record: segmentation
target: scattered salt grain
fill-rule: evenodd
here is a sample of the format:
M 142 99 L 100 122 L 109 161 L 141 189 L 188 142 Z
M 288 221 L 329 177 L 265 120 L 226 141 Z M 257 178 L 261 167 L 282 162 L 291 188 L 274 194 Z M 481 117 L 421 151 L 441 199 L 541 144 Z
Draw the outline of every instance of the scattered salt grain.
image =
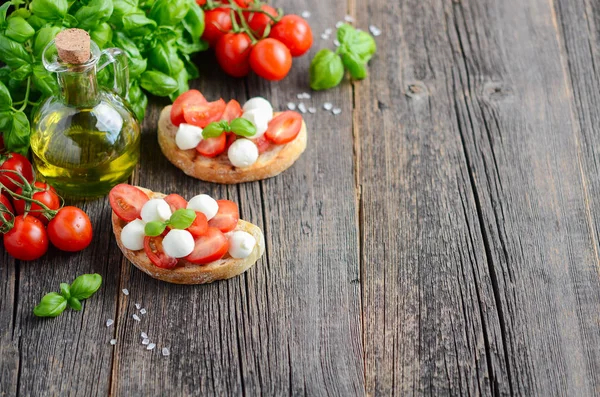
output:
M 311 14 L 309 11 L 303 11 L 301 14 L 302 17 L 306 19 L 310 18 Z
M 106 322 L 106 327 L 110 327 L 114 322 L 114 320 L 112 319 L 108 319 Z
M 309 99 L 311 98 L 311 94 L 306 92 L 304 93 L 303 94 L 303 98 L 305 99 Z
M 323 104 L 323 108 L 328 111 L 332 110 L 333 108 L 333 104 L 329 102 L 327 102 Z
M 329 28 L 327 28 L 324 33 L 324 34 L 329 35 L 333 32 L 333 29 Z
M 140 309 L 140 313 L 142 314 L 146 314 L 147 312 L 147 310 L 145 308 L 141 308 L 143 309 Z
M 321 37 L 323 40 L 327 40 L 329 39 L 329 35 L 328 35 L 324 33 L 322 35 L 321 33 Z
M 381 35 L 382 33 L 382 31 L 380 29 L 373 25 L 370 25 L 369 27 L 369 31 L 370 31 L 372 35 L 376 37 Z
M 334 108 L 332 111 L 333 115 L 337 115 L 341 114 L 342 110 L 339 108 Z
M 141 307 L 142 306 L 138 303 L 135 303 L 135 306 L 138 311 Z
M 348 15 L 347 14 L 344 18 L 345 21 L 351 23 L 353 23 L 355 20 L 352 16 Z
M 344 23 L 345 22 L 339 21 L 338 21 L 335 26 L 335 27 L 339 29 Z
M 148 335 L 144 332 L 143 332 L 140 334 L 141 338 L 146 339 L 148 338 Z
M 145 348 L 148 350 L 153 350 L 156 346 L 156 344 L 155 343 L 151 343 Z
M 295 110 L 296 108 L 296 104 L 292 102 L 290 102 L 287 104 L 287 108 L 290 110 Z
M 298 110 L 300 110 L 300 112 L 305 113 L 307 112 L 307 109 L 304 103 L 300 103 L 298 106 Z
M 147 338 L 145 338 L 144 340 L 143 338 L 142 344 L 144 345 L 148 345 L 150 342 L 151 341 Z
M 164 347 L 163 349 L 162 347 L 162 355 L 165 356 L 169 356 L 170 354 L 170 352 L 168 348 Z
M 314 107 L 309 107 L 308 110 L 308 112 L 312 114 L 316 113 L 317 109 Z
M 136 321 L 141 321 L 140 317 L 136 314 L 133 314 L 132 318 Z
M 297 95 L 297 99 L 302 99 L 303 97 L 303 93 L 298 93 Z
M 339 47 L 341 45 L 339 41 L 336 39 L 335 38 L 333 42 L 336 47 Z
M 128 289 L 122 289 L 122 293 L 126 296 L 130 295 L 129 294 L 129 293 Z
M 111 339 L 110 342 L 111 345 L 116 345 L 117 341 L 117 339 Z

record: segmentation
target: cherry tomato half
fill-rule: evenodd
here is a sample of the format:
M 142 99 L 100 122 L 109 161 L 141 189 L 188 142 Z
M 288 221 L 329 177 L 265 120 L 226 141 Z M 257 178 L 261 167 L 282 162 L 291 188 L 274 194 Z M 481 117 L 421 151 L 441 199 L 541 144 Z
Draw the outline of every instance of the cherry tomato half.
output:
M 196 218 L 192 224 L 187 230 L 195 237 L 199 237 L 207 233 L 208 227 L 208 221 L 204 213 L 196 211 Z
M 242 107 L 241 106 L 237 100 L 231 99 L 227 104 L 224 112 L 222 116 L 221 115 L 221 119 L 229 122 L 235 119 L 236 118 L 240 118 L 243 113 Z
M 183 112 L 186 123 L 194 125 L 203 128 L 212 122 L 220 120 L 225 110 L 226 106 L 225 102 L 222 98 L 213 102 L 208 102 L 201 104 L 188 104 L 183 108 Z
M 231 201 L 227 200 L 218 200 L 218 212 L 208 223 L 209 226 L 219 229 L 221 232 L 225 233 L 231 231 L 235 229 L 238 223 L 239 219 L 239 212 L 237 204 Z
M 271 144 L 269 140 L 263 135 L 259 137 L 251 140 L 254 142 L 258 149 L 259 154 L 266 152 Z
M 165 197 L 164 198 L 164 199 L 169 205 L 172 213 L 179 209 L 183 209 L 187 208 L 187 201 L 181 196 L 177 194 L 171 194 Z
M 92 225 L 89 218 L 85 212 L 77 207 L 68 206 L 62 208 L 50 222 L 47 229 L 48 235 L 51 242 L 54 246 L 63 251 L 72 252 L 80 251 L 88 247 L 92 240 L 93 232 Z
M 231 132 L 227 132 L 226 134 L 225 132 L 226 138 L 226 145 L 225 150 L 228 150 L 231 145 L 237 140 L 237 136 L 235 133 Z
M 162 243 L 163 241 L 163 236 L 159 236 L 155 237 L 146 236 L 144 239 L 144 250 L 150 261 L 156 266 L 161 268 L 172 269 L 178 264 L 178 260 L 165 254 Z
M 229 242 L 223 233 L 218 228 L 209 227 L 205 235 L 202 236 L 195 239 L 195 244 L 194 251 L 187 257 L 185 259 L 190 262 L 197 264 L 206 264 L 221 259 L 227 252 L 229 248 Z
M 29 215 L 25 216 L 20 215 L 15 218 L 13 228 L 5 234 L 3 239 L 4 247 L 9 254 L 15 258 L 21 260 L 26 261 L 38 259 L 46 253 L 48 249 L 48 238 L 46 230 L 43 224 L 36 218 Z
M 205 29 L 202 38 L 208 42 L 210 47 L 214 47 L 222 36 L 232 30 L 232 22 L 229 9 L 218 8 L 213 10 L 205 11 Z
M 34 181 L 33 172 L 33 167 L 27 158 L 17 153 L 9 153 L 5 155 L 0 155 L 0 183 L 6 187 L 10 191 L 15 192 L 18 187 L 18 184 L 22 184 L 23 182 L 21 178 L 13 172 L 3 172 L 2 170 L 18 172 L 21 175 L 30 183 Z
M 0 204 L 4 205 L 7 208 L 3 209 L 4 211 L 8 211 L 11 213 L 3 212 L 2 213 L 0 217 L 0 227 L 4 226 L 5 221 L 8 221 L 16 215 L 13 207 L 11 203 L 9 198 L 3 194 L 1 194 L 0 197 Z M 10 215 L 12 214 L 13 216 Z
M 182 94 L 175 100 L 171 109 L 170 117 L 173 125 L 178 126 L 185 121 L 183 110 L 184 106 L 189 105 L 196 104 L 200 105 L 201 104 L 207 103 L 207 101 L 200 91 L 192 89 Z
M 226 134 L 221 134 L 219 137 L 204 139 L 200 142 L 196 148 L 197 152 L 202 155 L 206 157 L 215 157 L 219 155 L 225 151 L 227 140 Z
M 250 55 L 250 64 L 253 71 L 258 75 L 266 79 L 275 81 L 283 79 L 290 71 L 292 64 L 292 57 L 290 51 L 284 44 L 277 40 L 271 38 L 267 38 L 258 42 L 253 49 Z
M 143 206 L 150 198 L 141 190 L 133 186 L 126 184 L 119 184 L 112 188 L 109 194 L 109 200 L 112 209 L 119 218 L 127 222 L 130 222 L 140 217 L 141 210 Z
M 219 64 L 224 71 L 231 76 L 236 77 L 245 77 L 250 71 L 249 55 L 252 49 L 252 41 L 246 33 L 228 33 L 220 38 L 215 48 L 216 58 Z
M 247 21 L 250 28 L 259 38 L 263 37 L 266 27 L 274 23 L 273 19 L 267 15 L 263 13 L 251 12 L 244 12 L 243 14 Z M 266 12 L 273 17 L 277 17 L 278 13 L 276 9 L 264 3 L 261 7 L 262 11 Z
M 274 118 L 269 122 L 267 131 L 265 132 L 264 136 L 272 142 L 276 144 L 284 144 L 294 140 L 300 131 L 302 126 L 302 117 L 299 113 L 292 111 L 285 111 Z
M 306 20 L 299 16 L 295 15 L 286 15 L 277 23 L 273 26 L 269 36 L 280 41 L 289 49 L 292 56 L 297 57 L 306 53 L 310 48 L 313 42 L 312 30 Z
M 39 182 L 36 181 L 33 186 L 39 191 L 32 192 L 23 192 L 22 188 L 17 188 L 16 193 L 33 199 L 39 201 L 51 210 L 59 210 L 61 203 L 60 198 L 57 194 L 54 188 L 45 183 Z M 27 208 L 27 202 L 22 199 L 15 199 L 13 203 L 15 210 L 18 215 L 24 215 L 26 211 L 32 216 L 38 218 L 43 224 L 47 224 L 48 220 L 44 215 L 44 210 L 37 204 L 31 203 L 29 208 Z

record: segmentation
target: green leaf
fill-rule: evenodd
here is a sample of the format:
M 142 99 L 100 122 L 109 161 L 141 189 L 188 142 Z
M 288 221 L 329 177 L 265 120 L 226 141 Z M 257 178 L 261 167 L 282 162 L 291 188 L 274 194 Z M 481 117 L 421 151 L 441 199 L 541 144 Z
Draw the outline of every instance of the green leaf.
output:
M 82 307 L 80 300 L 74 297 L 70 297 L 67 301 L 69 306 L 73 309 L 77 311 L 79 311 L 83 308 Z
M 200 6 L 195 2 L 191 2 L 190 8 L 185 17 L 183 21 L 183 25 L 186 31 L 193 37 L 200 38 L 205 30 L 205 17 L 204 12 Z
M 19 43 L 23 43 L 31 38 L 35 34 L 35 30 L 31 26 L 26 20 L 20 17 L 13 17 L 8 20 L 6 31 L 5 33 L 7 37 L 16 41 Z
M 50 23 L 46 20 L 37 16 L 38 15 L 33 15 L 27 19 L 27 21 L 36 31 L 44 27 Z
M 10 78 L 18 81 L 22 81 L 26 79 L 32 72 L 32 66 L 29 64 L 25 64 L 10 73 Z
M 12 99 L 9 91 L 7 87 L 6 87 L 4 83 L 0 82 L 0 110 L 3 110 L 10 109 L 12 105 Z
M 163 73 L 156 71 L 145 71 L 141 76 L 140 80 L 140 84 L 142 88 L 154 95 L 159 96 L 167 96 L 173 92 L 178 89 L 178 84 L 176 80 L 169 76 Z
M 150 222 L 146 223 L 144 231 L 146 236 L 155 237 L 161 235 L 167 227 L 166 223 L 155 221 Z
M 169 98 L 174 102 L 177 97 L 186 92 L 189 90 L 189 86 L 188 82 L 189 80 L 189 76 L 186 69 L 182 69 L 181 71 L 177 73 L 177 79 L 178 86 L 177 90 L 170 94 Z
M 86 30 L 90 30 L 94 27 L 107 21 L 113 12 L 113 4 L 112 0 L 91 0 L 87 5 L 80 8 L 74 15 L 79 22 L 78 28 Z
M 196 214 L 194 210 L 188 209 L 179 209 L 174 212 L 169 220 L 169 226 L 174 229 L 179 229 L 183 230 L 186 229 L 192 225 L 196 218 Z
M 342 24 L 337 30 L 337 40 L 338 40 L 340 44 L 345 44 L 352 40 L 352 37 L 357 33 L 356 29 L 352 26 L 348 24 Z
M 142 12 L 138 12 L 130 14 L 123 17 L 123 28 L 127 33 L 129 37 L 133 37 L 146 36 L 152 33 L 152 32 L 157 26 L 156 22 L 149 18 Z
M 87 299 L 95 293 L 100 287 L 102 283 L 102 277 L 98 274 L 85 274 L 78 277 L 72 283 L 70 288 L 71 296 L 79 300 Z
M 367 74 L 367 68 L 365 63 L 356 55 L 352 53 L 344 53 L 340 56 L 342 57 L 342 61 L 344 65 L 349 72 L 353 79 L 360 80 L 366 78 Z
M 13 113 L 12 111 L 8 110 L 0 110 L 0 131 L 4 132 L 9 131 L 12 125 Z
M 21 44 L 1 34 L 0 35 L 0 60 L 13 69 L 17 69 L 22 66 L 30 63 L 31 59 L 30 55 Z
M 35 36 L 33 48 L 33 52 L 36 58 L 40 59 L 43 51 L 50 41 L 52 41 L 56 36 L 62 29 L 59 27 L 53 26 L 55 27 L 45 27 L 40 29 Z
M 236 118 L 230 122 L 230 128 L 232 132 L 239 136 L 247 137 L 251 137 L 256 135 L 257 130 L 255 125 L 250 121 L 246 119 L 242 118 Z
M 158 40 L 154 48 L 150 52 L 148 56 L 149 64 L 155 69 L 170 76 L 176 76 L 184 67 L 183 61 L 178 57 L 176 49 L 172 46 L 161 40 Z
M 111 26 L 105 22 L 94 27 L 89 33 L 91 38 L 100 48 L 104 48 L 112 39 L 113 35 L 113 31 Z
M 313 90 L 322 90 L 332 88 L 339 85 L 344 75 L 344 67 L 340 56 L 328 49 L 323 49 L 318 52 L 313 59 L 310 66 L 310 85 Z
M 69 284 L 65 283 L 61 283 L 60 286 L 60 292 L 63 297 L 68 300 L 71 296 L 70 292 L 70 288 Z
M 134 13 L 138 11 L 137 2 L 133 0 L 113 0 L 113 12 L 109 20 L 109 22 L 122 28 L 122 20 L 126 15 Z
M 73 15 L 67 14 L 63 20 L 63 26 L 67 28 L 75 28 L 79 23 L 79 21 Z
M 191 60 L 188 54 L 181 54 L 184 64 L 186 70 L 188 74 L 188 78 L 191 79 L 195 79 L 199 77 L 200 76 L 199 71 L 197 67 Z
M 6 21 L 7 11 L 11 4 L 10 2 L 6 2 L 8 3 L 4 3 L 1 7 L 0 5 L 0 24 L 4 23 Z
M 202 132 L 202 135 L 204 139 L 219 137 L 225 130 L 224 126 L 219 122 L 212 122 L 205 127 Z
M 116 47 L 120 48 L 126 52 L 128 56 L 129 66 L 129 75 L 132 80 L 136 79 L 146 70 L 147 66 L 147 60 L 143 58 L 138 48 L 134 42 L 127 37 L 124 33 L 120 32 L 116 32 L 113 36 L 113 43 Z
M 190 3 L 186 0 L 157 0 L 152 6 L 149 15 L 150 18 L 157 22 L 158 26 L 176 26 L 181 22 L 189 11 Z
M 129 102 L 138 120 L 143 121 L 145 113 L 148 102 L 147 96 L 143 93 L 138 83 L 135 83 L 131 85 L 129 92 L 130 101 Z
M 8 150 L 24 155 L 26 156 L 29 148 L 30 126 L 29 121 L 26 115 L 22 112 L 14 112 L 10 133 L 5 134 L 5 144 Z
M 49 20 L 56 20 L 63 19 L 67 13 L 68 5 L 67 0 L 33 0 L 29 6 L 31 12 L 41 18 Z
M 31 13 L 25 8 L 21 8 L 14 10 L 7 19 L 15 18 L 16 17 L 20 18 L 27 19 L 31 16 Z
M 337 34 L 338 41 L 340 42 L 340 51 L 342 54 L 347 53 L 351 53 L 356 60 L 364 64 L 368 62 L 376 51 L 376 43 L 373 37 L 368 33 L 364 31 L 359 31 L 347 24 L 344 24 L 338 29 Z
M 65 309 L 67 305 L 67 302 L 65 298 L 56 292 L 52 292 L 47 294 L 43 297 L 38 305 L 34 308 L 33 312 L 35 316 L 42 317 L 55 317 L 61 314 Z
M 45 96 L 49 96 L 57 94 L 59 91 L 59 87 L 55 75 L 49 72 L 45 69 L 43 65 L 38 63 L 33 66 L 33 83 L 36 89 L 41 92 Z

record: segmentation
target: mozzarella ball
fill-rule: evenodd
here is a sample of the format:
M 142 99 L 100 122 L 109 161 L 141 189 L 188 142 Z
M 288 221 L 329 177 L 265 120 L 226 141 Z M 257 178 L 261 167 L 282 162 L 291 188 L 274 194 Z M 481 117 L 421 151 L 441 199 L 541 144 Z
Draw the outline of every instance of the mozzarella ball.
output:
M 123 246 L 128 249 L 134 251 L 140 250 L 144 248 L 145 228 L 145 221 L 137 219 L 124 226 L 121 232 L 121 241 Z
M 199 144 L 202 139 L 202 129 L 196 126 L 183 123 L 180 125 L 176 135 L 175 140 L 177 147 L 182 150 L 194 149 Z
M 237 231 L 230 233 L 228 238 L 229 242 L 229 254 L 234 258 L 238 259 L 242 259 L 248 257 L 252 252 L 256 244 L 256 239 L 250 234 L 244 231 Z
M 191 233 L 186 230 L 173 229 L 167 233 L 162 242 L 164 253 L 173 258 L 182 258 L 191 254 L 195 246 L 195 242 Z
M 257 130 L 256 134 L 251 138 L 257 138 L 261 136 L 265 133 L 268 128 L 268 124 L 272 118 L 272 111 L 269 116 L 269 112 L 261 109 L 252 109 L 243 113 L 242 117 L 248 120 L 254 124 Z
M 172 214 L 169 204 L 163 199 L 152 199 L 147 202 L 143 205 L 141 212 L 141 217 L 145 222 L 149 222 L 156 221 L 163 222 L 169 220 Z
M 265 111 L 269 114 L 269 120 L 273 118 L 273 108 L 269 101 L 264 98 L 260 97 L 254 97 L 247 101 L 243 106 L 243 110 L 244 112 L 252 110 L 257 109 Z
M 211 219 L 217 214 L 219 207 L 217 201 L 208 195 L 202 194 L 194 197 L 188 202 L 187 209 L 193 209 L 191 210 L 202 212 L 206 216 L 207 220 Z
M 236 167 L 242 168 L 250 166 L 254 164 L 257 160 L 259 156 L 258 148 L 255 143 L 247 139 L 238 139 L 228 148 L 228 157 L 231 163 Z

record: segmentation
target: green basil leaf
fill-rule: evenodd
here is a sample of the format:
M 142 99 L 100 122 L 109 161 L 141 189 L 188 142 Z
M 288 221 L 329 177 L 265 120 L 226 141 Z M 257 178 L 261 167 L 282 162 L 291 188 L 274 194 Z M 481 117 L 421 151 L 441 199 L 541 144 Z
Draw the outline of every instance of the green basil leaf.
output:
M 359 31 L 347 24 L 343 24 L 337 31 L 337 38 L 341 45 L 340 50 L 341 54 L 350 53 L 354 54 L 354 58 L 364 64 L 368 62 L 376 51 L 376 43 L 373 37 L 368 33 L 364 31 Z
M 142 88 L 154 95 L 159 96 L 167 96 L 173 92 L 178 89 L 178 84 L 176 80 L 169 76 L 163 73 L 156 71 L 145 71 L 141 76 L 140 80 L 140 84 Z
M 176 50 L 171 46 L 162 40 L 158 40 L 155 46 L 150 52 L 148 56 L 148 60 L 151 66 L 155 69 L 170 76 L 176 76 L 176 74 L 183 69 L 184 65 L 177 55 Z
M 35 15 L 33 15 L 27 19 L 27 21 L 36 31 L 42 28 L 47 26 L 49 23 L 48 21 Z
M 39 30 L 36 35 L 34 42 L 33 48 L 33 52 L 36 58 L 40 59 L 43 51 L 50 41 L 54 40 L 56 36 L 62 29 L 59 27 L 44 27 Z
M 183 20 L 183 25 L 186 30 L 192 37 L 196 37 L 200 38 L 205 30 L 205 17 L 204 12 L 200 6 L 195 2 L 191 2 L 190 8 Z
M 311 63 L 310 68 L 310 87 L 315 90 L 322 90 L 332 88 L 339 85 L 344 75 L 344 67 L 340 56 L 328 49 L 322 49 L 316 54 Z
M 70 287 L 71 296 L 79 300 L 86 299 L 95 293 L 100 287 L 102 283 L 102 277 L 98 274 L 85 274 L 78 277 L 74 280 Z
M 115 32 L 113 36 L 113 44 L 117 47 L 122 49 L 126 52 L 128 56 L 129 66 L 129 73 L 131 80 L 136 79 L 146 70 L 147 66 L 147 60 L 143 58 L 138 48 L 134 42 L 127 37 L 124 33 L 120 32 Z
M 6 66 L 1 68 L 0 69 L 0 81 L 6 85 L 9 81 L 10 80 L 10 76 L 9 76 L 11 71 L 10 67 Z
M 1 34 L 0 35 L 0 60 L 2 61 L 12 69 L 17 69 L 22 66 L 30 63 L 31 57 L 30 55 L 21 44 Z
M 204 139 L 219 137 L 225 130 L 222 125 L 218 122 L 212 122 L 205 127 L 202 132 L 202 135 Z
M 69 14 L 67 14 L 63 20 L 62 22 L 64 27 L 69 28 L 75 28 L 77 25 L 78 27 L 79 21 L 73 15 Z
M 148 103 L 148 98 L 143 92 L 140 97 L 136 102 L 131 104 L 131 106 L 136 116 L 140 122 L 143 121 L 147 107 Z
M 89 33 L 91 38 L 100 48 L 104 48 L 107 43 L 111 42 L 113 34 L 112 27 L 108 23 L 104 22 L 94 27 Z
M 246 119 L 242 118 L 236 118 L 230 122 L 230 128 L 232 132 L 239 136 L 247 137 L 251 137 L 256 135 L 257 130 L 255 125 L 250 121 Z
M 202 40 L 198 37 L 192 37 L 188 32 L 180 37 L 177 41 L 177 45 L 180 51 L 184 54 L 190 54 L 202 51 L 208 49 L 208 44 L 206 41 Z
M 7 2 L 0 6 L 0 24 L 4 23 L 6 21 L 7 11 L 11 4 L 10 2 Z
M 63 19 L 67 13 L 68 5 L 67 0 L 33 0 L 29 6 L 31 12 L 41 18 L 49 20 L 56 20 Z
M 28 19 L 31 15 L 30 11 L 25 8 L 20 8 L 13 11 L 8 18 L 9 19 L 17 17 L 19 18 Z
M 123 17 L 123 27 L 125 31 L 127 31 L 129 37 L 134 37 L 145 36 L 150 35 L 157 26 L 156 22 L 148 18 L 142 11 L 130 14 Z
M 67 300 L 71 298 L 70 289 L 70 288 L 69 284 L 65 283 L 61 283 L 60 286 L 60 292 L 63 297 Z
M 13 17 L 8 20 L 6 31 L 5 33 L 7 37 L 14 40 L 19 43 L 23 43 L 31 38 L 35 34 L 35 30 L 31 26 L 26 20 L 20 17 Z
M 10 109 L 12 105 L 12 99 L 9 91 L 7 87 L 6 87 L 4 83 L 0 82 L 0 110 L 3 110 Z
M 164 222 L 153 221 L 151 222 L 146 223 L 144 231 L 146 236 L 154 237 L 159 236 L 163 233 L 167 226 Z
M 83 308 L 82 307 L 80 300 L 74 297 L 70 297 L 67 301 L 69 306 L 73 309 L 77 311 L 79 311 Z
M 18 81 L 22 81 L 26 79 L 32 72 L 32 66 L 29 64 L 25 64 L 10 73 L 10 78 Z
M 33 312 L 35 316 L 42 317 L 55 317 L 61 314 L 65 309 L 67 305 L 67 302 L 65 298 L 56 292 L 52 292 L 47 294 L 43 297 L 38 305 L 34 308 Z
M 113 4 L 112 0 L 91 0 L 87 5 L 80 8 L 74 15 L 79 22 L 78 28 L 86 30 L 90 30 L 97 25 L 107 22 L 113 12 Z
M 14 112 L 13 118 L 10 132 L 5 137 L 5 146 L 10 151 L 16 152 L 26 156 L 29 148 L 30 126 L 29 121 L 26 115 L 22 112 Z
M 353 38 L 356 34 L 357 33 L 356 29 L 352 26 L 348 24 L 342 24 L 337 30 L 337 40 L 338 40 L 340 44 L 345 44 L 353 40 Z
M 177 26 L 184 18 L 189 10 L 190 2 L 186 0 L 157 0 L 152 6 L 150 10 L 149 17 L 155 21 L 156 21 L 159 26 Z
M 179 229 L 183 230 L 186 229 L 192 225 L 196 218 L 196 214 L 194 210 L 188 209 L 177 209 L 172 215 L 169 221 L 169 226 L 174 229 Z
M 344 53 L 340 56 L 342 57 L 342 61 L 344 65 L 349 72 L 353 79 L 360 80 L 366 78 L 367 74 L 367 68 L 365 63 L 356 54 L 352 53 Z
M 199 71 L 197 67 L 191 60 L 189 55 L 187 54 L 181 54 L 181 56 L 183 60 L 185 69 L 186 69 L 188 76 L 189 79 L 195 79 L 199 77 L 200 76 Z
M 170 94 L 169 98 L 174 102 L 177 97 L 186 92 L 189 91 L 189 86 L 188 82 L 189 80 L 189 76 L 186 70 L 187 69 L 182 69 L 181 71 L 177 73 L 177 79 L 178 86 L 177 90 Z
M 54 74 L 49 72 L 45 69 L 43 65 L 38 63 L 33 66 L 33 83 L 37 90 L 41 92 L 45 96 L 49 96 L 54 95 L 59 92 L 59 87 Z
M 13 113 L 12 111 L 8 110 L 3 110 L 5 111 L 0 111 L 0 131 L 4 132 L 9 131 L 10 131 L 12 125 Z
M 119 27 L 122 27 L 122 20 L 126 15 L 134 13 L 138 11 L 137 4 L 136 0 L 113 0 L 113 12 L 110 17 L 109 22 Z

